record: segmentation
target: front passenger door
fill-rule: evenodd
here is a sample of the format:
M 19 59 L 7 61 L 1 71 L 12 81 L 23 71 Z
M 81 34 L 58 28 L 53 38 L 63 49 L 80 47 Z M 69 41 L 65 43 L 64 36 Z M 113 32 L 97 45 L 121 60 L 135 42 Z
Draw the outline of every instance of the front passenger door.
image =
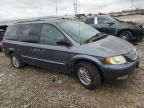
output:
M 40 40 L 39 44 L 40 42 L 38 49 L 37 49 L 39 53 L 39 62 L 41 62 L 42 66 L 47 67 L 51 69 L 52 67 L 52 69 L 65 71 L 68 68 L 66 67 L 68 54 L 67 52 L 69 49 L 69 47 L 67 46 L 57 45 L 57 40 L 61 38 L 65 38 L 65 37 L 61 31 L 55 26 L 50 24 L 42 24 L 42 26 L 40 36 Z

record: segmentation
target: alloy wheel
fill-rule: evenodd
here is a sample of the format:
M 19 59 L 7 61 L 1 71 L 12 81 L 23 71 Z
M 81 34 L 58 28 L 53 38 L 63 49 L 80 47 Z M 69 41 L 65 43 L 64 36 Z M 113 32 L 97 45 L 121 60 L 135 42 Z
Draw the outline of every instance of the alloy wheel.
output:
M 14 66 L 14 67 L 18 68 L 19 67 L 19 63 L 16 57 L 14 55 L 12 58 L 12 62 Z
M 81 82 L 85 85 L 90 85 L 92 80 L 91 81 L 91 77 L 88 70 L 84 67 L 80 67 L 78 70 L 78 76 Z

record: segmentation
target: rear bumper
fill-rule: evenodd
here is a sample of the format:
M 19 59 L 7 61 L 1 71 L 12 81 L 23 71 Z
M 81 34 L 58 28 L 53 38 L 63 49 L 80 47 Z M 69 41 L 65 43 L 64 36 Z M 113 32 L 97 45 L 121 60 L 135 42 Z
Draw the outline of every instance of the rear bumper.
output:
M 108 65 L 103 68 L 102 71 L 103 76 L 105 80 L 116 79 L 116 78 L 131 74 L 132 73 L 133 73 L 136 67 L 138 67 L 140 61 L 138 58 L 137 60 L 133 62 L 129 62 L 125 64 L 121 65 Z

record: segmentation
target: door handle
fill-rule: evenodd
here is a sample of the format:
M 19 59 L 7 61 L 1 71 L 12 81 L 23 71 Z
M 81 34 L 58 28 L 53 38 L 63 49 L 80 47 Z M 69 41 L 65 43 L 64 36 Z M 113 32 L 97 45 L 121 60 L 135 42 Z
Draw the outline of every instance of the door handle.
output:
M 41 53 L 46 51 L 42 49 L 32 48 L 31 47 L 31 51 L 36 52 L 41 52 Z
M 31 48 L 31 51 L 37 51 L 37 49 L 35 48 Z
M 46 51 L 42 49 L 38 49 L 38 52 L 42 52 L 41 53 Z

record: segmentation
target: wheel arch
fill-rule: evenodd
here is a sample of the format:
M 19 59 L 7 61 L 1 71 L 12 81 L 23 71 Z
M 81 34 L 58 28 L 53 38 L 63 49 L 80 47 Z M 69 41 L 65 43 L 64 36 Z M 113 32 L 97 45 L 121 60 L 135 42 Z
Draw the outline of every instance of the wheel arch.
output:
M 134 31 L 128 28 L 126 29 L 122 29 L 117 32 L 118 37 L 120 33 L 124 31 L 130 31 L 133 35 L 134 37 Z
M 9 57 L 12 53 L 16 53 L 16 51 L 12 48 L 10 48 L 8 51 L 8 55 Z
M 72 67 L 72 71 L 75 75 L 76 74 L 75 70 L 76 66 L 79 62 L 88 62 L 93 64 L 94 65 L 95 65 L 99 72 L 103 81 L 104 77 L 102 72 L 101 65 L 102 65 L 99 60 L 96 59 L 98 58 L 90 58 L 82 57 L 78 57 L 73 60 L 71 66 L 72 64 L 71 69 Z M 95 60 L 94 61 L 94 59 L 95 59 Z

